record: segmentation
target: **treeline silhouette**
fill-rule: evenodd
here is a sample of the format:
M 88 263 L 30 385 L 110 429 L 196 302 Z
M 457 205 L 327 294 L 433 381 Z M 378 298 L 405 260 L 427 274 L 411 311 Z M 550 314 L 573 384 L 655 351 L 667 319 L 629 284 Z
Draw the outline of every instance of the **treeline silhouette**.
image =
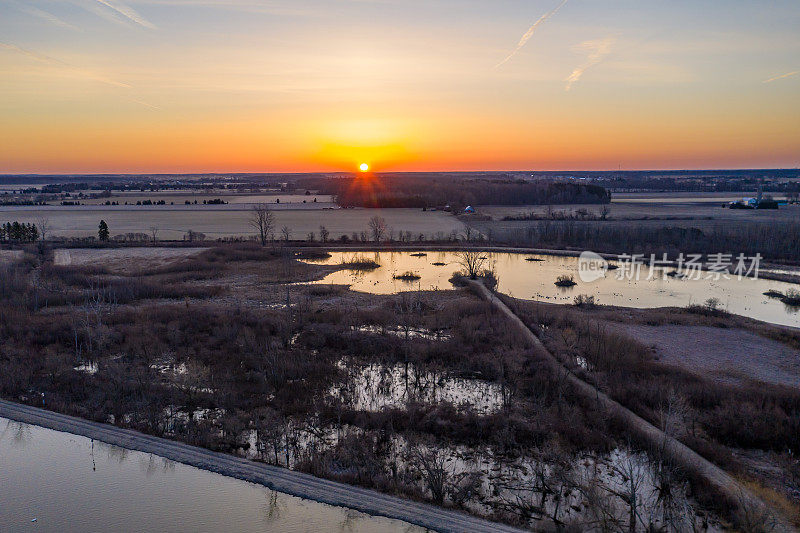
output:
M 5 242 L 9 241 L 14 242 L 35 242 L 39 237 L 39 232 L 37 226 L 31 223 L 21 223 L 17 221 L 0 224 L 0 242 Z
M 344 207 L 418 208 L 444 206 L 461 207 L 469 205 L 525 205 L 558 204 L 602 204 L 610 202 L 610 193 L 602 187 L 591 184 L 549 181 L 526 181 L 515 179 L 468 179 L 448 176 L 430 177 L 405 176 L 401 178 L 377 177 L 305 179 L 302 184 L 306 188 L 317 189 L 323 194 L 335 195 L 337 204 Z
M 800 260 L 800 225 L 793 223 L 750 224 L 733 227 L 720 227 L 704 229 L 696 227 L 660 227 L 591 223 L 572 221 L 548 221 L 535 222 L 523 228 L 512 230 L 509 234 L 496 236 L 516 245 L 524 245 L 589 249 L 599 252 L 614 253 L 674 254 L 681 253 L 743 253 L 752 256 L 759 252 L 765 258 L 788 260 Z

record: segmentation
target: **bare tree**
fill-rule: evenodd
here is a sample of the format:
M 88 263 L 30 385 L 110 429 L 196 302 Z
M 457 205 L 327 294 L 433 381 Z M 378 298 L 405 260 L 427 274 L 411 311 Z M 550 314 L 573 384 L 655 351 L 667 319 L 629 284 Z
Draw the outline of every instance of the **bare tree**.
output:
M 407 455 L 408 464 L 419 476 L 427 487 L 435 504 L 442 505 L 449 483 L 450 472 L 447 466 L 447 456 L 444 451 L 435 447 L 420 445 L 411 445 Z
M 285 225 L 281 227 L 281 233 L 282 239 L 286 242 L 290 241 L 291 234 L 291 230 L 287 225 L 286 227 Z
M 472 279 L 476 279 L 478 274 L 481 272 L 488 259 L 487 253 L 477 250 L 463 250 L 456 253 L 456 262 L 465 269 L 466 274 Z
M 387 225 L 385 219 L 379 216 L 373 216 L 369 221 L 368 226 L 371 232 L 374 242 L 380 242 L 383 238 L 387 230 Z
M 39 231 L 42 241 L 46 241 L 49 232 L 51 228 L 50 218 L 45 215 L 41 215 L 36 218 L 36 225 Z
M 319 229 L 320 239 L 324 244 L 328 241 L 330 233 L 324 225 L 321 225 Z
M 399 317 L 399 324 L 401 329 L 404 333 L 405 364 L 407 375 L 409 362 L 411 351 L 411 332 L 418 323 L 421 317 L 422 311 L 422 301 L 418 293 L 413 291 L 404 291 L 399 293 L 395 301 L 395 312 L 397 317 Z
M 275 223 L 274 216 L 267 203 L 261 203 L 253 206 L 251 215 L 250 224 L 258 233 L 258 236 L 263 247 L 272 234 Z
M 157 241 L 157 239 L 160 228 L 154 225 L 149 227 L 151 238 L 152 238 L 152 242 L 154 245 Z
M 607 486 L 606 490 L 620 499 L 628 508 L 628 518 L 627 529 L 629 533 L 637 533 L 637 522 L 642 521 L 646 531 L 652 531 L 652 520 L 652 516 L 648 516 L 644 509 L 649 510 L 653 506 L 644 501 L 647 496 L 645 489 L 647 474 L 647 459 L 638 454 L 630 454 L 618 463 L 610 465 L 613 472 L 617 474 L 622 481 L 615 486 Z

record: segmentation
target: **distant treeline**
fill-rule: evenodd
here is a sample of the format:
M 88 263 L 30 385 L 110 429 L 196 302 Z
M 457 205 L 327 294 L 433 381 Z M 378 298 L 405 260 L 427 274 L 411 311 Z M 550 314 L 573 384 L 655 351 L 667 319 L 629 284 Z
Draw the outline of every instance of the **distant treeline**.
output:
M 0 224 L 0 242 L 5 242 L 9 241 L 14 242 L 35 242 L 39 237 L 39 231 L 35 224 L 21 223 L 17 221 Z
M 526 181 L 515 179 L 468 179 L 448 177 L 419 177 L 408 176 L 401 178 L 380 177 L 364 178 L 333 178 L 303 181 L 302 185 L 310 189 L 317 189 L 322 194 L 332 194 L 339 206 L 352 207 L 418 208 L 443 206 L 462 207 L 469 205 L 525 205 L 548 204 L 602 204 L 610 202 L 610 195 L 606 189 L 597 185 L 569 182 Z
M 2 199 L 0 202 L 0 206 L 32 206 L 47 205 L 47 203 L 43 201 L 35 200 L 24 200 L 18 199 L 8 200 Z
M 684 177 L 650 176 L 630 176 L 628 177 L 608 177 L 598 180 L 605 186 L 614 190 L 645 191 L 688 192 L 755 192 L 761 184 L 765 192 L 782 193 L 790 194 L 800 192 L 800 181 L 780 181 L 773 179 L 763 179 L 757 176 L 735 177 L 737 178 L 706 176 L 700 177 L 688 176 Z
M 598 252 L 631 254 L 640 253 L 645 255 L 667 253 L 671 256 L 681 253 L 742 253 L 752 257 L 758 253 L 768 259 L 800 260 L 800 225 L 790 222 L 765 224 L 757 223 L 720 228 L 703 229 L 696 227 L 653 227 L 649 226 L 596 224 L 571 221 L 540 221 L 521 229 L 513 230 L 507 234 L 494 236 L 508 242 L 519 245 L 560 248 L 586 249 Z

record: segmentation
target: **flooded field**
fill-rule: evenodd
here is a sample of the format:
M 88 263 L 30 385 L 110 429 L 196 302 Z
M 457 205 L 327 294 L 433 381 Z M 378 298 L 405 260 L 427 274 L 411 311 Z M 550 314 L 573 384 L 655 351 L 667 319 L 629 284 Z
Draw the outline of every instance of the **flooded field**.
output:
M 569 523 L 578 529 L 590 527 L 598 511 L 605 513 L 610 521 L 623 522 L 630 508 L 624 497 L 631 478 L 637 486 L 637 512 L 654 524 L 671 525 L 679 531 L 688 531 L 706 521 L 706 531 L 719 531 L 715 517 L 699 508 L 688 493 L 688 484 L 676 484 L 670 488 L 669 504 L 664 507 L 662 487 L 664 472 L 658 463 L 649 459 L 646 454 L 625 448 L 617 448 L 608 453 L 579 452 L 572 454 L 545 454 L 532 450 L 504 453 L 490 446 L 438 445 L 393 434 L 382 442 L 381 469 L 405 479 L 424 479 L 433 472 L 437 472 L 448 486 L 446 501 L 480 516 L 490 517 L 500 509 L 524 516 L 523 523 L 535 530 L 553 520 Z M 306 457 L 351 447 L 358 441 L 371 441 L 375 436 L 354 427 L 329 427 L 297 426 L 290 429 L 291 436 L 281 447 L 264 446 L 257 435 L 251 435 L 254 452 L 247 455 L 271 463 L 293 468 Z
M 457 407 L 471 409 L 480 414 L 489 414 L 499 411 L 503 405 L 503 390 L 498 384 L 476 379 L 465 379 L 441 373 L 419 371 L 414 365 L 399 364 L 391 366 L 376 364 L 360 366 L 350 365 L 340 362 L 339 366 L 347 375 L 347 380 L 331 388 L 330 395 L 356 410 L 377 411 L 388 408 L 404 408 L 408 403 L 413 402 L 432 404 L 450 403 Z
M 64 532 L 137 531 L 228 531 L 255 532 L 276 531 L 375 532 L 420 532 L 424 530 L 400 521 L 373 517 L 352 510 L 300 499 L 259 486 L 177 463 L 149 454 L 124 449 L 77 436 L 0 418 L 0 531 L 60 531 Z
M 622 269 L 607 272 L 605 277 L 589 283 L 582 282 L 578 275 L 578 258 L 510 253 L 487 254 L 487 266 L 494 269 L 499 281 L 498 290 L 517 298 L 558 303 L 572 303 L 577 295 L 591 295 L 598 304 L 638 308 L 679 307 L 703 303 L 710 298 L 719 298 L 720 307 L 732 313 L 772 323 L 800 327 L 800 308 L 786 305 L 780 301 L 763 295 L 769 290 L 785 291 L 798 288 L 794 284 L 762 279 L 737 279 L 736 275 L 727 279 L 683 279 L 667 276 L 674 268 L 656 267 L 650 280 L 647 267 L 637 281 L 618 274 Z M 454 252 L 370 252 L 360 254 L 381 264 L 381 268 L 368 271 L 340 270 L 329 275 L 316 283 L 350 285 L 353 290 L 382 294 L 413 290 L 450 289 L 449 279 L 454 272 L 462 269 Z M 335 252 L 321 263 L 333 265 L 352 260 L 354 253 Z M 559 287 L 554 284 L 558 275 L 573 275 L 577 285 L 570 287 Z M 406 281 L 392 277 L 410 270 L 420 276 L 418 280 Z

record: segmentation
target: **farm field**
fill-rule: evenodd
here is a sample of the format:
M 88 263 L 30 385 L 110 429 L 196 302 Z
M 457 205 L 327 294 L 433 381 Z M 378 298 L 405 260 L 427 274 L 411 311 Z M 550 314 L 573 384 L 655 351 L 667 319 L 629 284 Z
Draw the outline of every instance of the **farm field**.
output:
M 190 230 L 205 234 L 208 239 L 213 239 L 256 234 L 250 224 L 251 212 L 248 204 L 221 206 L 192 205 L 158 206 L 51 206 L 0 207 L 0 221 L 14 221 L 36 223 L 41 215 L 49 218 L 52 236 L 71 237 L 88 237 L 97 235 L 97 227 L 101 219 L 107 222 L 112 236 L 129 233 L 150 233 L 150 227 L 159 227 L 158 238 L 168 240 L 180 240 Z M 434 238 L 440 233 L 445 237 L 454 231 L 460 234 L 465 226 L 449 213 L 416 209 L 324 209 L 322 204 L 293 204 L 272 206 L 275 216 L 275 230 L 276 236 L 284 225 L 290 228 L 292 239 L 305 240 L 312 231 L 318 236 L 321 224 L 325 226 L 333 239 L 368 230 L 369 219 L 375 216 L 383 217 L 391 230 L 409 232 L 416 236 L 422 234 L 428 239 Z
M 776 210 L 743 210 L 721 208 L 723 200 L 712 202 L 698 202 L 669 197 L 643 201 L 613 201 L 606 208 L 606 223 L 623 222 L 641 224 L 665 224 L 674 225 L 701 224 L 705 226 L 713 226 L 718 224 L 759 222 L 796 221 L 800 220 L 800 205 L 785 205 Z M 534 213 L 541 217 L 546 217 L 549 212 L 578 218 L 577 211 L 585 211 L 591 217 L 601 218 L 604 205 L 559 205 L 547 206 L 537 205 L 535 206 L 482 206 L 477 209 L 479 213 L 491 216 L 495 225 L 502 226 L 509 226 L 526 221 L 503 221 L 503 217 L 513 217 Z M 732 197 L 729 201 L 740 199 Z
M 783 205 L 776 209 L 745 210 L 724 208 L 718 202 L 685 202 L 665 201 L 663 196 L 656 201 L 614 202 L 605 206 L 553 205 L 549 210 L 547 206 L 487 206 L 478 208 L 478 216 L 472 219 L 463 217 L 473 229 L 497 242 L 543 248 L 564 248 L 621 254 L 668 254 L 674 258 L 680 254 L 699 253 L 760 254 L 769 261 L 791 263 L 800 262 L 800 204 Z
M 721 203 L 739 200 L 743 198 L 756 196 L 756 191 L 730 192 L 696 192 L 673 191 L 669 192 L 614 192 L 612 195 L 612 203 L 691 203 L 695 204 L 700 203 Z

